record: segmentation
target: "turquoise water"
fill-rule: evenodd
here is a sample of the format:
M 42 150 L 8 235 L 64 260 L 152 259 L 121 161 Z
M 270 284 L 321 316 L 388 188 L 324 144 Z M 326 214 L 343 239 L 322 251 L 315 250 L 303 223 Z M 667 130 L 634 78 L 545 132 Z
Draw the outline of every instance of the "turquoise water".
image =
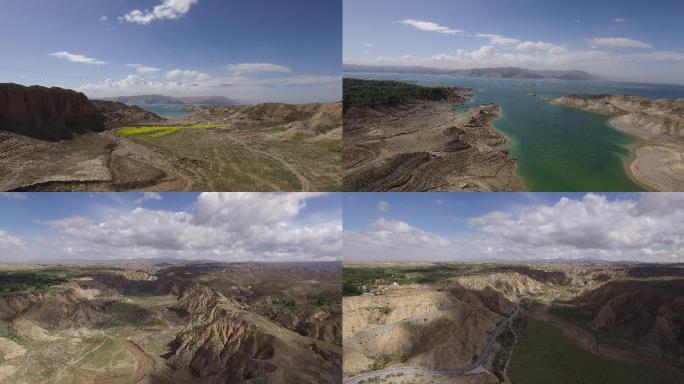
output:
M 186 110 L 183 109 L 183 105 L 163 104 L 145 104 L 139 106 L 148 111 L 156 114 L 161 117 L 168 118 L 180 118 L 184 117 L 188 114 Z
M 517 173 L 530 191 L 637 191 L 642 190 L 626 174 L 625 165 L 629 158 L 630 150 L 636 139 L 611 127 L 606 117 L 570 108 L 556 106 L 527 94 L 532 92 L 542 96 L 556 97 L 573 94 L 596 94 L 633 95 L 650 98 L 684 98 L 684 87 L 662 85 L 591 81 L 505 79 L 389 74 L 364 74 L 352 73 L 344 77 L 411 80 L 424 85 L 449 85 L 476 88 L 477 92 L 469 104 L 455 109 L 460 110 L 487 103 L 494 103 L 502 107 L 502 117 L 494 123 L 495 128 L 511 139 L 512 143 L 509 147 L 510 157 L 517 159 Z

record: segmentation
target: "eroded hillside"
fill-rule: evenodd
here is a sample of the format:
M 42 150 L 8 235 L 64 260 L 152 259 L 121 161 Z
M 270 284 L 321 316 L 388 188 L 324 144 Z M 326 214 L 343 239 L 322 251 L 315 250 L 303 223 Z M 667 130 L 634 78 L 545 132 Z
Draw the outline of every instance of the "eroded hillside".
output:
M 90 101 L 84 95 L 69 90 L 26 87 L 10 84 L 0 89 L 0 190 L 23 191 L 125 191 L 130 190 L 169 191 L 332 191 L 341 189 L 342 133 L 342 103 L 293 105 L 283 104 L 263 104 L 248 106 L 185 106 L 189 112 L 185 118 L 163 119 L 141 108 L 111 101 Z
M 638 383 L 647 380 L 660 383 L 678 383 L 684 376 L 684 367 L 681 360 L 683 343 L 682 308 L 684 301 L 681 266 L 673 265 L 658 266 L 586 263 L 477 264 L 439 263 L 383 263 L 350 265 L 344 269 L 343 334 L 345 383 L 502 383 L 506 382 L 539 383 L 576 378 L 588 383 Z
M 93 268 L 65 266 L 28 266 L 3 272 L 3 293 L 0 297 L 0 382 L 25 383 L 45 382 L 66 383 L 114 382 L 119 383 L 293 383 L 336 383 L 341 376 L 340 315 L 340 292 L 330 287 L 339 284 L 339 264 L 327 263 L 292 265 L 243 264 L 235 265 L 213 264 L 187 264 L 163 265 L 122 263 L 117 265 L 99 265 Z M 289 285 L 293 291 L 274 293 L 266 286 L 279 282 Z M 278 313 L 285 302 L 291 322 L 284 322 Z M 13 283 L 18 280 L 29 282 L 29 286 Z M 264 302 L 262 295 L 270 297 L 270 302 Z M 252 283 L 243 285 L 246 276 Z M 286 280 L 286 276 L 303 277 Z

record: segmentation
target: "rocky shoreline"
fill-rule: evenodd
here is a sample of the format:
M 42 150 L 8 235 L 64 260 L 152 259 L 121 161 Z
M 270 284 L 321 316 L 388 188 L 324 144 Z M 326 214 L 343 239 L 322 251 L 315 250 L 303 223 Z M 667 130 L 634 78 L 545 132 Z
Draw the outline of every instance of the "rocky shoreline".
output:
M 625 168 L 628 175 L 633 181 L 645 189 L 653 191 L 684 191 L 684 99 L 671 100 L 667 99 L 654 100 L 633 96 L 593 95 L 572 95 L 549 100 L 552 104 L 574 108 L 611 117 L 609 123 L 616 129 L 636 137 L 640 142 L 631 148 L 632 154 Z
M 484 105 L 461 112 L 453 111 L 453 105 L 468 102 L 472 89 L 450 88 L 451 95 L 445 100 L 416 100 L 396 106 L 355 107 L 345 111 L 344 139 L 344 189 L 348 191 L 517 191 L 523 189 L 523 184 L 515 175 L 515 160 L 509 158 L 505 145 L 510 143 L 509 139 L 495 129 L 491 123 L 501 115 L 499 107 L 492 104 Z

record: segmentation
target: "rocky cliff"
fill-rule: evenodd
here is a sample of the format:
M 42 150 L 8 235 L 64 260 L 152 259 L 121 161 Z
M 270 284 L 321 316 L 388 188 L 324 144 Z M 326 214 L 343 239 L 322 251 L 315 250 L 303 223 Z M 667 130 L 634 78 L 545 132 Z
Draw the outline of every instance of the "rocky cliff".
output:
M 15 84 L 0 84 L 0 129 L 43 140 L 54 141 L 71 139 L 76 135 L 88 132 L 98 132 L 105 130 L 105 118 L 93 105 L 84 94 L 61 88 L 48 88 L 37 86 L 27 87 Z

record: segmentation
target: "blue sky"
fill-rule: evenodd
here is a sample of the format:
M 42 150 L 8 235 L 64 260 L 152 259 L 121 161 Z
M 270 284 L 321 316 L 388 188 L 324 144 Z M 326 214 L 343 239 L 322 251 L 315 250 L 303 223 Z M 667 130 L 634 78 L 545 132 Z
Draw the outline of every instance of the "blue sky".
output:
M 341 35 L 341 3 L 337 1 L 304 0 L 295 2 L 272 0 L 239 1 L 235 0 L 115 0 L 103 1 L 81 0 L 4 0 L 0 17 L 0 43 L 4 49 L 0 66 L 0 81 L 62 86 L 79 89 L 94 97 L 150 93 L 161 93 L 179 96 L 190 95 L 223 95 L 247 102 L 262 101 L 331 101 L 340 99 Z
M 643 1 L 554 1 L 532 0 L 513 1 L 503 0 L 478 1 L 428 0 L 423 1 L 399 0 L 344 0 L 344 62 L 359 64 L 421 65 L 446 68 L 462 68 L 504 66 L 517 66 L 542 69 L 576 69 L 587 70 L 606 79 L 684 84 L 684 24 L 681 20 L 684 9 L 684 2 L 675 0 L 654 0 L 645 5 Z
M 543 193 L 355 193 L 345 195 L 343 204 L 345 233 L 343 256 L 345 260 L 426 260 L 435 261 L 576 259 L 585 258 L 619 261 L 630 260 L 653 262 L 684 262 L 684 194 L 672 193 L 621 194 Z
M 167 257 L 189 259 L 210 259 L 224 261 L 287 261 L 334 260 L 340 257 L 342 234 L 341 194 L 235 193 L 0 193 L 0 257 L 0 261 L 21 261 L 81 259 L 98 260 L 132 258 Z

